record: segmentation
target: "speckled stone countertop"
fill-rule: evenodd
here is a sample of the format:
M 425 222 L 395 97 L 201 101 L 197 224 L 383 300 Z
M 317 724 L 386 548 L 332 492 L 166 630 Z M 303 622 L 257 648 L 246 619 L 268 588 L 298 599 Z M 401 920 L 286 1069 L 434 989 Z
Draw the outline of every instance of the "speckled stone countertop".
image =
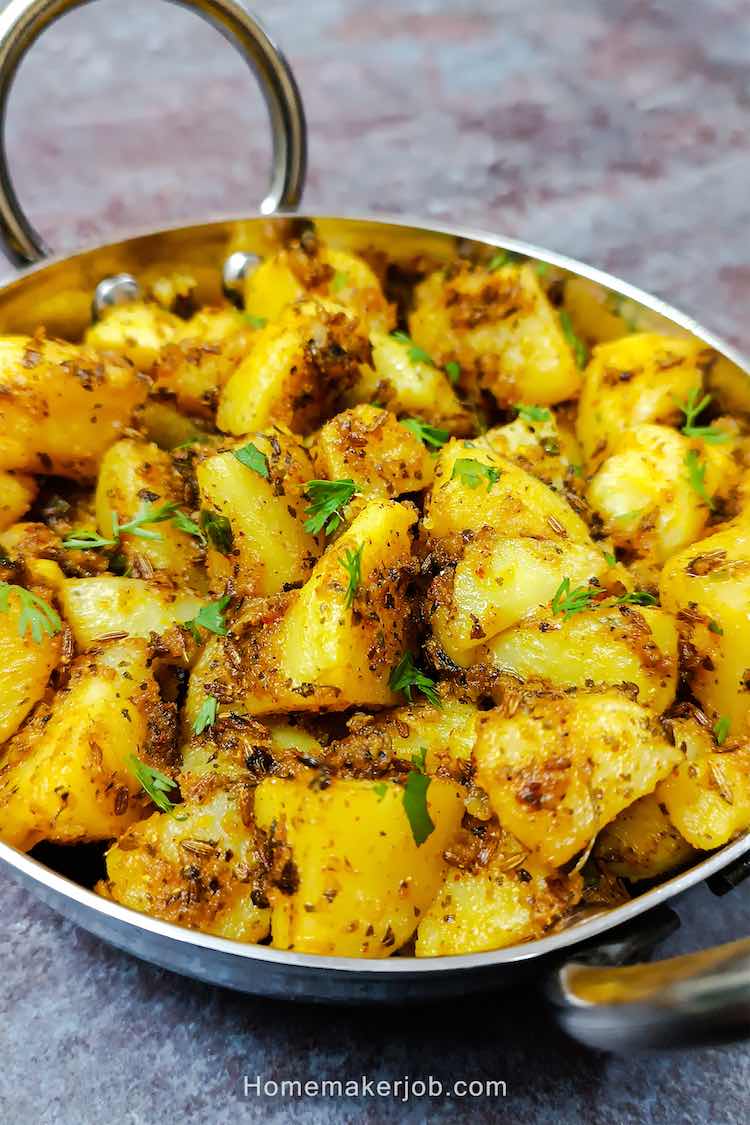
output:
M 707 326 L 750 350 L 750 4 L 745 0 L 407 0 L 278 0 L 254 5 L 296 69 L 307 108 L 310 132 L 310 171 L 305 203 L 308 211 L 399 211 L 519 236 L 604 266 L 697 315 Z M 457 1120 L 602 1125 L 744 1124 L 750 1115 L 750 1045 L 650 1057 L 616 1058 L 582 1050 L 560 1036 L 539 1004 L 527 995 L 489 997 L 440 1009 L 387 1012 L 326 1010 L 244 998 L 187 981 L 132 960 L 65 923 L 0 874 L 0 1120 L 10 1125 L 180 1122 L 217 1124 L 248 1120 L 322 1122 Z M 48 33 L 19 75 L 10 115 L 10 153 L 21 197 L 52 246 L 62 250 L 124 228 L 214 213 L 251 210 L 263 192 L 268 143 L 262 100 L 229 47 L 190 14 L 153 0 L 118 0 L 76 12 Z M 505 1100 L 245 1099 L 241 1095 L 244 1074 L 272 1079 L 376 1078 L 502 1079 L 508 1084 Z M 750 886 L 719 900 L 700 887 L 679 903 L 684 929 L 665 949 L 686 950 L 748 934 Z

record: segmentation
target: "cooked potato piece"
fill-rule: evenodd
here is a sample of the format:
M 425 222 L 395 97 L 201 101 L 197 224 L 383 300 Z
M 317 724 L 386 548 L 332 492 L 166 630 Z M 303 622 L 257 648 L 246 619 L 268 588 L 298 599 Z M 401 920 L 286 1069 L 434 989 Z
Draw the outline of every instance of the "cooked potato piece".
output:
M 637 558 L 646 559 L 658 567 L 677 551 L 699 538 L 704 531 L 715 494 L 728 492 L 737 480 L 737 472 L 728 445 L 707 445 L 666 427 L 648 424 L 640 426 L 625 433 L 618 443 L 616 452 L 606 459 L 590 483 L 587 494 L 590 505 L 603 521 L 604 529 L 616 546 L 627 549 Z
M 637 686 L 639 702 L 659 712 L 669 706 L 676 695 L 678 663 L 677 658 L 678 634 L 675 619 L 661 608 L 626 605 L 606 605 L 575 614 L 567 620 L 544 612 L 501 633 L 475 655 L 477 660 L 489 662 L 499 669 L 525 681 L 566 689 L 590 684 L 619 686 L 624 683 Z
M 149 511 L 156 513 L 165 503 L 184 504 L 184 485 L 168 454 L 154 445 L 133 439 L 123 439 L 109 449 L 102 462 L 96 490 L 96 516 L 99 532 L 104 537 L 112 537 L 113 513 L 121 526 Z M 197 538 L 177 528 L 172 517 L 153 524 L 147 521 L 138 532 L 121 534 L 119 542 L 122 553 L 131 564 L 137 576 L 150 577 L 155 573 L 178 583 L 186 583 L 192 588 L 200 588 L 204 581 Z
M 240 312 L 232 308 L 204 309 L 187 321 L 175 341 L 164 346 L 154 362 L 152 373 L 156 391 L 173 395 L 179 408 L 187 413 L 212 419 L 218 400 L 219 392 L 251 349 L 257 334 L 258 324 L 254 328 Z
M 97 577 L 63 580 L 58 593 L 62 614 L 71 627 L 78 649 L 82 651 L 97 645 L 102 637 L 123 631 L 130 636 L 148 639 L 151 633 L 161 635 L 176 623 L 183 623 L 197 616 L 205 601 L 190 593 L 181 593 L 164 586 L 138 579 L 102 575 Z
M 378 278 L 366 262 L 355 254 L 309 242 L 305 244 L 296 243 L 268 258 L 247 275 L 244 288 L 245 305 L 250 315 L 258 316 L 271 320 L 278 318 L 287 306 L 308 295 L 329 298 L 349 308 L 372 327 L 387 330 L 394 325 L 393 311 L 385 299 Z
M 208 546 L 207 561 L 214 586 L 221 587 L 230 577 L 240 592 L 258 595 L 271 595 L 307 579 L 321 550 L 319 539 L 304 530 L 305 510 L 309 502 L 303 493 L 307 482 L 315 477 L 309 453 L 292 434 L 281 427 L 274 427 L 266 433 L 247 435 L 252 440 L 236 450 L 220 452 L 198 463 L 196 474 L 204 510 L 217 513 L 229 522 L 232 544 L 225 554 L 215 546 Z M 261 454 L 261 473 L 245 465 L 234 455 L 242 448 L 248 449 L 250 445 Z
M 559 424 L 552 411 L 546 410 L 547 416 L 538 420 L 519 415 L 513 422 L 490 429 L 484 436 L 484 440 L 494 452 L 512 461 L 559 492 L 569 489 L 579 480 L 582 469 L 582 453 L 573 432 L 563 424 Z
M 42 629 L 36 638 L 32 633 L 30 624 L 24 619 L 24 608 L 18 590 L 0 582 L 0 746 L 15 733 L 31 710 L 44 696 L 50 676 L 61 658 L 61 631 L 52 632 Z M 47 591 L 40 590 L 32 592 L 47 600 Z
M 434 484 L 426 504 L 424 527 L 432 535 L 440 538 L 477 530 L 487 525 L 499 529 L 507 536 L 532 538 L 559 542 L 567 540 L 575 543 L 591 545 L 588 527 L 566 501 L 541 481 L 510 461 L 491 452 L 480 438 L 471 442 L 452 440 L 443 448 L 436 462 Z
M 415 950 L 417 957 L 446 956 L 501 948 L 540 937 L 581 898 L 582 880 L 578 874 L 565 875 L 540 862 L 538 858 L 525 855 L 524 849 L 507 836 L 500 849 L 487 866 L 474 871 L 449 867 L 445 880 L 435 899 L 419 924 Z
M 625 692 L 609 690 L 584 694 L 530 697 L 511 718 L 498 709 L 487 713 L 480 720 L 475 751 L 478 784 L 485 789 L 502 825 L 543 861 L 557 868 L 584 849 L 605 824 L 636 799 L 650 792 L 680 759 L 680 752 L 668 743 L 653 712 L 632 701 Z
M 133 411 L 146 398 L 147 386 L 129 362 L 114 356 L 101 356 L 91 351 L 40 336 L 35 337 L 15 336 L 0 337 L 0 468 L 87 478 L 93 477 L 104 452 L 128 425 Z
M 26 513 L 36 497 L 38 489 L 33 476 L 0 470 L 0 532 L 7 530 Z
M 106 310 L 98 320 L 87 329 L 84 342 L 90 347 L 104 353 L 117 353 L 128 358 L 140 372 L 148 372 L 157 358 L 162 347 L 180 337 L 184 331 L 184 321 L 161 307 L 158 303 L 139 300 L 117 305 Z
M 140 427 L 148 441 L 156 443 L 160 448 L 169 451 L 192 443 L 196 447 L 218 445 L 221 440 L 219 436 L 207 433 L 196 420 L 181 413 L 172 401 L 165 401 L 153 397 L 147 401 L 139 412 Z
M 566 340 L 557 317 L 532 265 L 506 265 L 494 271 L 463 261 L 448 269 L 431 274 L 415 291 L 415 307 L 408 320 L 413 341 L 426 350 L 440 367 L 451 361 L 460 363 L 462 384 L 476 398 L 489 391 L 501 406 L 523 403 L 555 404 L 578 394 L 582 380 L 571 347 Z
M 461 435 L 471 433 L 475 427 L 475 418 L 459 400 L 447 375 L 441 369 L 421 358 L 410 343 L 384 332 L 373 331 L 370 335 L 373 367 L 363 366 L 359 380 L 349 393 L 348 400 L 354 403 L 379 403 L 396 414 L 417 417 L 451 433 Z
M 603 553 L 592 544 L 588 545 L 562 540 L 556 542 L 526 538 L 502 538 L 494 528 L 484 527 L 478 531 L 456 566 L 452 581 L 446 571 L 434 581 L 426 599 L 426 609 L 433 632 L 443 652 L 453 661 L 463 666 L 471 665 L 474 650 L 552 600 L 564 579 L 569 579 L 572 588 L 587 584 L 591 579 L 608 578 L 610 572 L 619 579 L 626 574 L 619 566 L 611 568 Z
M 177 806 L 176 814 L 157 813 L 128 829 L 107 854 L 107 879 L 96 887 L 101 894 L 128 907 L 177 924 L 238 941 L 257 942 L 269 934 L 270 909 L 255 904 L 260 898 L 259 845 L 252 827 L 245 824 L 242 814 L 247 804 L 240 791 L 221 790 L 202 803 L 189 802 Z
M 445 867 L 442 853 L 460 826 L 464 805 L 460 789 L 452 782 L 433 779 L 428 786 L 424 803 L 434 828 L 420 846 L 416 843 L 405 805 L 405 789 L 395 782 L 384 782 L 379 786 L 364 780 L 335 780 L 326 788 L 311 788 L 306 779 L 289 780 L 273 778 L 262 781 L 256 790 L 255 813 L 257 824 L 269 833 L 279 872 L 269 891 L 272 910 L 272 944 L 279 948 L 310 953 L 376 957 L 388 957 L 407 941 L 441 885 Z
M 633 881 L 656 878 L 689 863 L 695 856 L 695 850 L 680 834 L 670 820 L 660 796 L 662 781 L 654 793 L 646 795 L 621 811 L 599 835 L 593 853 L 598 864 L 614 875 Z
M 714 354 L 708 368 L 706 382 L 709 392 L 714 396 L 722 411 L 733 412 L 746 415 L 750 414 L 750 382 L 746 371 L 723 355 Z
M 258 332 L 256 341 L 248 356 L 237 368 L 222 390 L 217 413 L 217 426 L 226 433 L 240 435 L 264 429 L 275 422 L 285 425 L 297 433 L 309 433 L 330 413 L 335 401 L 354 385 L 359 376 L 360 365 L 370 359 L 370 344 L 363 327 L 348 310 L 331 302 L 307 301 L 289 308 L 278 321 L 270 323 Z
M 645 423 L 682 424 L 686 418 L 678 404 L 686 402 L 690 395 L 701 391 L 704 367 L 708 359 L 707 347 L 696 340 L 665 337 L 651 332 L 625 336 L 596 348 L 585 372 L 584 383 L 578 408 L 577 431 L 586 460 L 596 468 L 611 450 L 617 449 L 624 433 Z
M 576 333 L 584 339 L 593 343 L 605 343 L 630 334 L 644 332 L 655 326 L 659 318 L 633 300 L 611 291 L 586 278 L 573 277 L 565 279 L 564 294 L 564 307 L 569 314 Z
M 223 696 L 241 703 L 248 713 L 258 715 L 307 710 L 344 710 L 352 706 L 384 705 L 398 702 L 389 685 L 389 676 L 407 648 L 409 617 L 403 593 L 404 582 L 411 569 L 411 528 L 417 516 L 412 508 L 395 502 L 372 501 L 362 511 L 345 534 L 327 548 L 304 587 L 275 604 L 254 605 L 233 624 L 234 637 L 210 641 L 192 674 L 186 706 L 187 719 L 192 724 L 213 682 L 221 682 Z M 349 577 L 343 563 L 361 549 L 358 582 L 349 606 Z M 226 659 L 225 650 L 228 643 L 240 658 Z
M 393 498 L 405 493 L 421 491 L 432 482 L 433 461 L 424 444 L 412 431 L 398 422 L 395 415 L 383 409 L 368 405 L 361 405 L 334 416 L 320 431 L 315 447 L 314 456 L 317 476 L 331 480 L 353 479 L 364 496 Z
M 660 592 L 663 606 L 676 615 L 687 658 L 684 669 L 693 693 L 713 722 L 725 716 L 730 722 L 733 737 L 746 737 L 750 732 L 750 580 L 750 522 L 738 520 L 676 555 L 666 564 L 661 575 Z
M 145 805 L 140 784 L 133 771 L 130 755 L 149 761 L 151 736 L 150 724 L 153 719 L 164 739 L 168 714 L 152 674 L 145 641 L 131 640 L 112 644 L 75 662 L 67 688 L 57 693 L 50 709 L 42 708 L 8 744 L 0 763 L 0 839 L 24 851 L 43 839 L 66 844 L 114 838 L 143 815 Z

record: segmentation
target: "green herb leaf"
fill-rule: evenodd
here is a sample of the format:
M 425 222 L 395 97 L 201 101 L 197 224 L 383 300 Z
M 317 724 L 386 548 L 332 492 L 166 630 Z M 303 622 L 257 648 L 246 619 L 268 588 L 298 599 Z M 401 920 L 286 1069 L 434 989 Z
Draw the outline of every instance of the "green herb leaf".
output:
M 550 410 L 544 407 L 518 403 L 515 406 L 518 416 L 532 422 L 542 422 L 549 421 L 552 416 Z
M 86 529 L 82 529 L 72 532 L 63 540 L 62 546 L 67 549 L 78 549 L 82 550 L 91 549 L 98 549 L 106 547 L 115 546 L 118 540 L 114 539 L 108 539 L 101 536 L 95 531 Z
M 258 449 L 251 441 L 244 446 L 233 451 L 233 455 L 239 462 L 265 479 L 269 479 L 270 476 L 268 460 L 265 454 Z
M 429 814 L 427 802 L 427 793 L 432 779 L 420 771 L 413 770 L 407 776 L 403 794 L 403 806 L 410 825 L 414 841 L 419 848 L 434 831 L 435 826 Z
M 131 753 L 128 757 L 127 762 L 133 774 L 156 806 L 163 812 L 171 812 L 175 806 L 166 795 L 168 791 L 177 787 L 177 783 L 171 778 L 159 770 L 143 762 L 135 755 Z
M 713 728 L 717 744 L 721 746 L 725 742 L 730 730 L 731 724 L 731 719 L 726 716 L 722 716 L 717 721 Z
M 408 700 L 412 702 L 412 689 L 415 689 L 425 696 L 434 706 L 441 707 L 442 703 L 435 681 L 420 671 L 414 663 L 411 653 L 406 652 L 397 665 L 392 671 L 389 680 L 389 687 L 394 692 L 402 692 Z
M 378 782 L 372 787 L 377 796 L 379 801 L 382 801 L 386 795 L 387 791 L 387 784 L 384 782 Z
M 563 309 L 559 315 L 561 327 L 566 340 L 572 349 L 577 366 L 581 369 L 585 368 L 588 360 L 588 350 L 585 344 L 576 333 L 573 327 L 572 321 L 567 310 Z
M 617 564 L 617 560 L 615 554 L 605 551 L 603 553 L 608 566 L 612 567 Z
M 250 313 L 245 313 L 244 316 L 245 321 L 253 328 L 258 330 L 264 328 L 268 322 L 267 318 Z
M 591 608 L 595 596 L 602 591 L 592 586 L 581 586 L 571 590 L 570 579 L 566 577 L 561 582 L 550 604 L 552 613 L 556 615 L 562 614 L 565 622 L 575 614 L 585 611 Z
M 708 624 L 708 630 L 717 635 L 723 636 L 724 632 L 723 628 L 715 620 L 711 619 Z
M 190 438 L 171 447 L 173 453 L 182 449 L 189 448 L 194 445 L 207 443 L 210 439 L 209 435 L 197 434 Z
M 638 331 L 637 323 L 633 317 L 628 315 L 624 309 L 624 302 L 626 299 L 621 294 L 614 292 L 610 292 L 606 295 L 605 302 L 605 307 L 615 316 L 621 319 L 625 324 L 630 334 L 634 333 Z
M 231 600 L 231 595 L 227 594 L 221 598 L 202 607 L 196 617 L 185 622 L 185 627 L 191 630 L 196 640 L 200 643 L 202 639 L 197 627 L 202 627 L 208 631 L 220 636 L 225 636 L 228 632 L 225 621 L 225 611 Z
M 654 595 L 646 591 L 633 591 L 617 597 L 616 604 L 621 605 L 634 605 L 649 606 L 656 605 L 658 600 Z
M 342 271 L 336 271 L 333 278 L 330 287 L 332 293 L 338 293 L 349 285 L 348 273 Z
M 460 364 L 456 361 L 449 361 L 445 366 L 444 370 L 450 381 L 453 385 L 457 384 L 460 378 L 461 372 Z
M 411 757 L 412 764 L 415 769 L 420 772 L 425 772 L 427 751 L 427 747 L 421 746 Z
M 195 734 L 199 735 L 215 723 L 217 715 L 218 702 L 215 696 L 206 695 L 195 718 L 192 728 Z
M 486 268 L 489 272 L 493 272 L 507 265 L 517 263 L 523 261 L 523 257 L 517 253 L 506 249 L 501 249 L 494 254 L 489 261 Z
M 131 534 L 135 536 L 152 540 L 162 540 L 160 533 L 147 529 L 145 525 L 153 524 L 172 520 L 178 508 L 177 501 L 169 501 L 157 506 L 153 504 L 141 506 L 133 519 L 119 526 L 117 514 L 112 513 L 113 534 L 119 539 L 122 534 Z
M 343 512 L 357 491 L 357 487 L 354 481 L 350 479 L 331 480 L 312 480 L 307 482 L 304 491 L 311 503 L 304 511 L 308 517 L 303 528 L 309 533 L 315 535 L 324 530 L 326 535 L 332 535 L 340 525 L 343 519 Z
M 420 440 L 425 444 L 433 448 L 441 448 L 449 439 L 450 435 L 448 431 L 440 428 L 435 427 L 416 418 L 407 418 L 401 420 L 401 424 L 415 435 Z
M 172 522 L 177 529 L 185 533 L 198 538 L 201 544 L 205 546 L 206 538 L 203 531 L 197 523 L 190 518 L 182 511 L 178 510 L 173 517 Z
M 548 274 L 551 268 L 550 263 L 540 261 L 534 262 L 534 269 L 538 277 L 543 278 Z
M 25 587 L 0 581 L 0 612 L 8 612 L 10 607 L 10 595 L 13 591 L 18 598 L 21 610 L 18 623 L 19 637 L 24 638 L 29 631 L 34 642 L 39 645 L 45 635 L 52 636 L 61 631 L 62 623 L 58 614 L 46 601 Z
M 472 489 L 476 489 L 483 481 L 487 480 L 487 493 L 491 491 L 492 486 L 500 479 L 501 471 L 470 458 L 458 458 L 454 463 L 451 480 L 458 479 Z
M 729 435 L 713 428 L 712 426 L 703 426 L 695 425 L 695 420 L 712 401 L 712 396 L 707 394 L 700 398 L 700 391 L 699 387 L 693 387 L 689 393 L 686 401 L 682 403 L 675 398 L 676 405 L 685 415 L 685 423 L 682 429 L 682 433 L 691 438 L 703 439 L 707 444 L 721 444 L 729 441 Z
M 233 536 L 230 521 L 225 517 L 217 513 L 203 509 L 200 514 L 200 524 L 210 545 L 219 552 L 226 555 L 232 550 L 233 542 Z
M 685 463 L 688 473 L 688 478 L 690 485 L 699 497 L 708 507 L 710 511 L 715 511 L 715 504 L 712 498 L 708 493 L 705 484 L 706 465 L 701 461 L 697 451 L 692 449 L 688 451 L 685 459 Z
M 340 564 L 344 569 L 348 576 L 348 584 L 345 605 L 348 610 L 352 606 L 361 581 L 361 561 L 364 544 L 361 544 L 355 551 L 347 550 L 344 556 L 339 559 Z
M 412 363 L 423 363 L 432 366 L 436 366 L 431 356 L 422 348 L 418 345 L 405 333 L 397 330 L 391 333 L 392 337 L 401 343 L 409 347 L 409 358 Z

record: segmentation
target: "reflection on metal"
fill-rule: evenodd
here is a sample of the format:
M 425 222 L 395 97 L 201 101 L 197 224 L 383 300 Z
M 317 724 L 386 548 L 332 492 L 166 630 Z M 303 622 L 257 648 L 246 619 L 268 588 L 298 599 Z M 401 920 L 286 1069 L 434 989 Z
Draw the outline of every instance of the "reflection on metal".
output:
M 92 314 L 93 320 L 99 318 L 107 308 L 129 303 L 142 297 L 142 291 L 138 282 L 131 274 L 122 273 L 117 275 L 105 278 L 99 282 L 94 291 L 92 303 Z

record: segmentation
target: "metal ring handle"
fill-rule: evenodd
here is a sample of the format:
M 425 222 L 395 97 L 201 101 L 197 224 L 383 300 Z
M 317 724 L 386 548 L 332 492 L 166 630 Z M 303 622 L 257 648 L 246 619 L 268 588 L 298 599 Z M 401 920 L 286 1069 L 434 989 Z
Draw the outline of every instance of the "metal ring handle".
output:
M 240 51 L 259 80 L 269 109 L 273 138 L 273 168 L 270 191 L 259 207 L 262 214 L 295 207 L 302 195 L 306 166 L 306 128 L 303 106 L 294 77 L 282 54 L 255 18 L 250 15 L 239 0 L 169 0 L 203 17 Z M 6 114 L 11 87 L 21 61 L 43 31 L 59 17 L 94 0 L 11 0 L 0 14 L 0 237 L 11 259 L 19 266 L 39 261 L 49 253 L 48 248 L 28 220 L 18 200 L 9 171 L 5 139 Z

